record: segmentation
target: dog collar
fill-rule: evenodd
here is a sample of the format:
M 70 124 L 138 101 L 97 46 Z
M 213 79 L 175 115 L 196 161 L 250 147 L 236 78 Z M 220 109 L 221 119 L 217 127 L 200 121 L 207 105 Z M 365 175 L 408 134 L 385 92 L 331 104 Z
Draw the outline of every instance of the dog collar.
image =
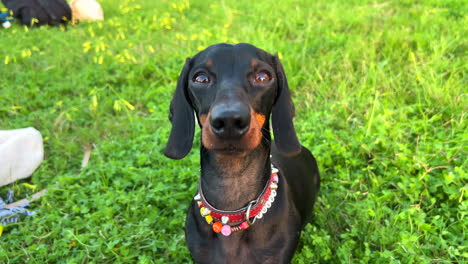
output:
M 211 225 L 214 232 L 223 234 L 224 236 L 228 236 L 233 232 L 237 232 L 248 228 L 255 223 L 255 219 L 261 219 L 272 205 L 277 194 L 278 182 L 279 181 L 278 170 L 271 164 L 271 176 L 262 192 L 257 199 L 251 201 L 246 206 L 236 210 L 230 211 L 217 209 L 210 204 L 208 202 L 203 194 L 200 181 L 198 189 L 198 192 L 194 198 L 200 210 L 200 214 L 205 219 L 207 223 Z

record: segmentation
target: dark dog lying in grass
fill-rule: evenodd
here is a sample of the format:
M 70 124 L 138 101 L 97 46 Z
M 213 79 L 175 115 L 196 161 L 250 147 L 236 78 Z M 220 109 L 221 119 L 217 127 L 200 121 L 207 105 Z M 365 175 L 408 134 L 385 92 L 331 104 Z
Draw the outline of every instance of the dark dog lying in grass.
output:
M 249 44 L 218 44 L 209 47 L 185 62 L 170 108 L 170 117 L 172 129 L 165 153 L 169 158 L 180 159 L 186 156 L 192 147 L 195 125 L 194 110 L 201 130 L 201 174 L 198 191 L 189 208 L 186 220 L 186 239 L 190 251 L 196 263 L 290 263 L 303 228 L 311 218 L 315 199 L 320 183 L 316 161 L 308 149 L 299 144 L 293 124 L 294 109 L 284 71 L 278 58 Z M 270 132 L 270 113 L 275 137 L 272 144 Z

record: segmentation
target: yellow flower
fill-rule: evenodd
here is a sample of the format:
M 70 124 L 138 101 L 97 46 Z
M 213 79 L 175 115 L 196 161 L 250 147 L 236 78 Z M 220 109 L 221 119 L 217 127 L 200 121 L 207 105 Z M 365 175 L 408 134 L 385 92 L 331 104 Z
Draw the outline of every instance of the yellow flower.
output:
M 32 18 L 31 21 L 31 26 L 33 26 L 40 21 L 36 18 Z
M 185 35 L 178 33 L 176 33 L 176 37 L 177 39 L 188 40 L 188 39 Z
M 93 28 L 90 26 L 88 27 L 88 31 L 91 37 L 94 37 L 95 35 Z
M 31 57 L 32 53 L 30 49 L 25 49 L 27 50 L 23 50 L 22 53 L 22 57 Z
M 38 187 L 36 185 L 32 185 L 27 183 L 23 183 L 23 187 L 24 186 L 32 190 L 34 190 Z
M 413 63 L 416 64 L 416 57 L 414 53 L 412 52 L 410 52 L 410 58 Z
M 136 108 L 132 105 L 127 101 L 123 99 L 122 100 L 123 102 L 129 110 L 133 110 Z
M 97 108 L 98 104 L 97 97 L 96 95 L 93 95 L 92 100 L 92 106 L 93 108 Z
M 214 35 L 209 31 L 205 29 L 203 30 L 203 34 L 209 36 L 210 37 Z
M 115 100 L 114 103 L 114 107 L 113 105 L 114 110 L 118 112 L 122 110 L 121 109 L 120 100 Z
M 99 56 L 97 56 L 93 58 L 94 63 L 101 65 L 103 64 L 103 56 L 101 55 Z
M 88 42 L 83 43 L 83 52 L 87 53 L 91 48 L 92 45 L 91 42 L 87 41 Z

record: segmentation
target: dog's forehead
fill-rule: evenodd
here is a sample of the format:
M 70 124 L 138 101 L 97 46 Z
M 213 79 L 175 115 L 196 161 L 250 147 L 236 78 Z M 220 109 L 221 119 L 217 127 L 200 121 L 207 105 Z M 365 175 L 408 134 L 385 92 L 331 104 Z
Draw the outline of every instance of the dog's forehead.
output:
M 252 61 L 262 61 L 266 63 L 270 63 L 269 58 L 271 55 L 264 51 L 252 45 L 243 43 L 234 45 L 228 44 L 223 43 L 210 46 L 196 55 L 194 58 L 195 64 L 205 63 L 209 66 L 220 63 L 232 63 L 236 64 L 241 63 L 252 63 Z

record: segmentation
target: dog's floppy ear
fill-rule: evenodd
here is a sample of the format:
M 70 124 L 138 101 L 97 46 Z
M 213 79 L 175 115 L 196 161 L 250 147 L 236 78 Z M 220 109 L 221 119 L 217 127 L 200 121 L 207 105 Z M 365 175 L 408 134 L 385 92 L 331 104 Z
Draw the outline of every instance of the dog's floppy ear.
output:
M 280 61 L 278 57 L 274 56 L 274 63 L 277 79 L 277 90 L 276 99 L 272 109 L 272 124 L 274 135 L 274 140 L 278 150 L 287 155 L 295 155 L 301 152 L 301 146 L 299 142 L 294 128 L 293 119 L 295 112 L 293 103 L 292 103 L 289 89 L 285 73 Z
M 181 159 L 188 154 L 192 147 L 194 135 L 194 115 L 192 107 L 189 101 L 187 87 L 188 89 L 188 74 L 190 70 L 190 58 L 187 58 L 182 71 L 178 79 L 177 87 L 170 105 L 170 110 L 169 119 L 172 124 L 172 129 L 164 153 L 168 157 L 174 159 Z

